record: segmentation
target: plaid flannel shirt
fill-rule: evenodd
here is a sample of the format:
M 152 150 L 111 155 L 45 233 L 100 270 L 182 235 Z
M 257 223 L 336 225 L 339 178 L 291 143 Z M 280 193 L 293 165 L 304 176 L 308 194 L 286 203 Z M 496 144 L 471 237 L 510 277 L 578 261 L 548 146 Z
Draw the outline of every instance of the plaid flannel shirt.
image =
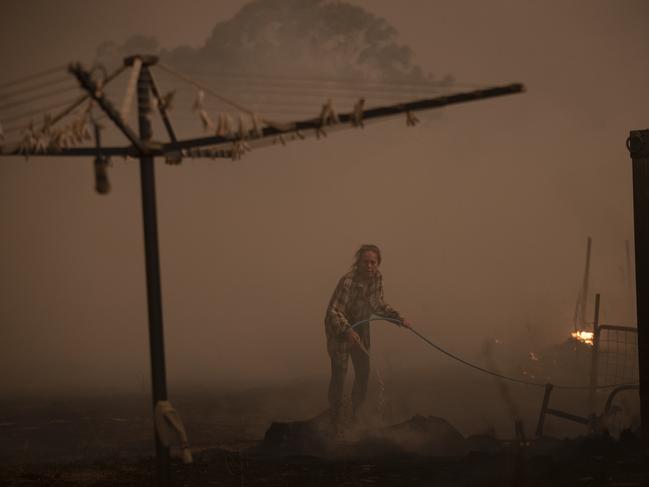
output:
M 330 356 L 339 353 L 348 353 L 351 347 L 347 339 L 347 334 L 353 324 L 363 320 L 369 319 L 372 314 L 403 321 L 399 313 L 384 301 L 382 275 L 378 270 L 368 282 L 362 279 L 352 271 L 344 275 L 339 281 L 328 305 L 325 318 L 325 328 L 327 340 L 327 348 Z M 353 329 L 358 333 L 365 348 L 369 349 L 370 343 L 370 327 L 368 322 Z

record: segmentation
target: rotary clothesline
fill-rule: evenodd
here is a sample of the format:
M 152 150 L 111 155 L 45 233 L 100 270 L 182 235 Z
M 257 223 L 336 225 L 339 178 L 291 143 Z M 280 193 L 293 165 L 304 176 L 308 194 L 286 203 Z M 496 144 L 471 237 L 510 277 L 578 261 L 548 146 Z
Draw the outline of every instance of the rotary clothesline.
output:
M 176 77 L 198 89 L 193 109 L 199 116 L 205 129 L 220 135 L 231 136 L 238 132 L 240 139 L 243 132 L 252 131 L 258 134 L 261 124 L 266 124 L 285 129 L 285 124 L 268 120 L 255 111 L 220 94 L 166 65 L 158 65 L 167 73 Z M 0 142 L 10 134 L 22 131 L 21 151 L 26 154 L 30 149 L 42 151 L 44 147 L 68 147 L 84 139 L 73 136 L 74 127 L 83 124 L 78 121 L 61 131 L 67 133 L 69 137 L 51 137 L 52 126 L 65 116 L 74 112 L 89 97 L 85 94 L 81 99 L 67 100 L 8 117 L 0 118 Z M 271 79 L 283 81 L 281 85 L 276 84 L 273 94 L 288 94 L 292 99 L 291 105 L 278 100 L 273 104 L 280 107 L 279 112 L 306 115 L 306 111 L 291 110 L 291 106 L 306 106 L 306 103 L 295 104 L 295 97 L 304 96 L 323 96 L 322 87 L 314 87 L 321 92 L 307 91 L 294 91 L 298 86 L 313 86 L 315 79 L 306 79 L 266 76 L 264 82 L 269 85 Z M 204 104 L 201 99 L 205 93 L 247 115 L 249 119 L 247 124 L 239 113 L 238 127 L 229 111 L 221 111 L 215 124 L 206 110 L 213 110 L 214 106 Z M 49 97 L 76 89 L 70 87 L 35 95 L 30 98 L 15 100 L 0 106 L 0 116 L 6 109 Z M 137 63 L 133 68 L 120 113 L 126 119 L 132 103 L 135 81 L 139 72 Z M 18 94 L 25 94 L 60 82 L 65 78 L 57 78 L 48 83 L 42 83 L 23 89 L 0 93 L 0 100 L 6 100 Z M 324 125 L 334 123 L 337 119 L 331 100 L 321 107 L 319 117 Z M 54 68 L 1 85 L 6 87 L 38 79 L 58 72 L 63 68 Z M 325 79 L 322 83 L 328 83 L 327 90 L 352 90 L 343 86 L 331 86 L 331 83 L 353 83 L 353 89 L 358 89 L 359 80 L 341 80 Z M 360 112 L 364 106 L 364 98 L 359 98 L 354 105 L 355 115 L 355 126 L 361 126 Z M 40 125 L 32 119 L 27 123 L 18 126 L 5 124 L 40 115 L 42 119 Z M 176 90 L 171 90 L 162 100 L 169 109 Z M 273 101 L 266 100 L 254 103 L 255 107 L 272 105 Z M 59 114 L 52 116 L 49 111 L 66 106 L 69 107 Z M 237 75 L 254 83 L 261 81 L 259 75 L 251 80 L 249 75 Z M 122 67 L 114 75 L 106 76 L 105 85 L 126 68 Z M 408 85 L 429 85 L 418 83 L 395 83 L 398 88 Z M 279 89 L 284 87 L 287 80 L 292 83 L 288 91 Z M 338 93 L 337 97 L 350 97 L 355 95 L 348 93 Z M 409 126 L 417 120 L 412 116 L 407 116 Z M 256 90 L 261 96 L 269 93 L 267 85 L 264 91 Z M 381 88 L 386 93 L 398 93 L 393 90 Z M 87 110 L 83 110 L 80 117 L 87 117 Z M 316 136 L 324 135 L 322 130 L 317 130 Z M 366 81 L 370 86 L 373 81 Z M 96 120 L 106 117 L 101 115 Z M 283 136 L 281 142 L 286 142 Z M 384 83 L 387 87 L 391 83 Z

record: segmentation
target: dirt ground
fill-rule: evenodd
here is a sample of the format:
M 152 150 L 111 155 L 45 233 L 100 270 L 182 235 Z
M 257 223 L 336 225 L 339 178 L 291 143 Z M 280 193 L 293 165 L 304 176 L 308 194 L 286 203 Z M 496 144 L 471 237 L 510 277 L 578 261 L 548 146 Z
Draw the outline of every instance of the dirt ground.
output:
M 366 485 L 423 486 L 637 486 L 649 486 L 649 457 L 632 438 L 618 444 L 600 439 L 582 439 L 561 442 L 550 452 L 538 453 L 533 448 L 510 447 L 496 453 L 471 453 L 459 458 L 434 458 L 411 455 L 391 455 L 369 458 L 359 458 L 331 460 L 307 456 L 270 456 L 257 454 L 254 450 L 232 450 L 212 449 L 197 453 L 193 465 L 185 465 L 174 460 L 171 467 L 171 485 L 180 486 L 346 486 Z M 77 462 L 53 465 L 11 465 L 0 474 L 0 484 L 10 486 L 142 486 L 154 484 L 153 462 L 149 457 L 138 461 L 113 459 L 94 462 Z
M 514 441 L 513 414 L 523 421 L 528 438 L 532 438 L 543 391 L 513 390 L 505 398 L 499 388 L 483 382 L 430 380 L 410 375 L 413 382 L 385 380 L 382 414 L 386 424 L 393 424 L 419 414 L 443 418 L 469 446 L 458 455 L 427 454 L 402 448 L 398 445 L 343 438 L 330 455 L 319 456 L 307 451 L 279 451 L 263 441 L 272 422 L 291 422 L 310 418 L 321 412 L 325 403 L 325 380 L 308 380 L 282 385 L 226 390 L 185 391 L 170 398 L 185 422 L 195 461 L 189 466 L 172 459 L 171 476 L 173 486 L 261 485 L 265 486 L 346 485 L 535 486 L 539 485 L 568 486 L 649 486 L 649 456 L 631 431 L 617 438 L 586 437 L 584 427 L 555 418 L 547 419 L 545 440 Z M 143 392 L 138 394 L 44 397 L 11 397 L 0 400 L 0 486 L 152 486 L 155 470 L 150 396 Z M 582 399 L 557 396 L 552 404 L 577 414 Z M 368 401 L 371 410 L 378 394 L 375 386 Z

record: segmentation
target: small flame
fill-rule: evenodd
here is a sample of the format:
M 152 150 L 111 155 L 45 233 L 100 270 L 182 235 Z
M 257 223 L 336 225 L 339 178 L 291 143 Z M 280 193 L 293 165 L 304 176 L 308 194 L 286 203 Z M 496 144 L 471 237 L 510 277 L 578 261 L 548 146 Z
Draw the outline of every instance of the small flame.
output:
M 593 344 L 594 333 L 593 332 L 578 330 L 576 331 L 571 333 L 572 338 L 583 343 L 587 344 L 592 346 Z
M 539 359 L 538 355 L 533 352 L 529 352 L 529 359 L 533 361 L 539 361 Z

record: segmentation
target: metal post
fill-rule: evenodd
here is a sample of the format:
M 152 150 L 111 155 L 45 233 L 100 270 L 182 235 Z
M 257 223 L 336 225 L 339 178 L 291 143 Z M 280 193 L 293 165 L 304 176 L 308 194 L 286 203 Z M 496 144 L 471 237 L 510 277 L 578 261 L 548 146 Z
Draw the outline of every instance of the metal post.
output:
M 145 253 L 151 365 L 153 401 L 153 409 L 159 401 L 167 400 L 161 291 L 160 276 L 155 188 L 154 159 L 147 151 L 147 145 L 153 135 L 149 115 L 151 111 L 150 98 L 151 81 L 148 66 L 157 63 L 157 58 L 150 56 L 140 56 L 142 63 L 137 85 L 139 136 L 145 151 L 140 154 L 140 167 Z M 156 474 L 158 486 L 165 487 L 169 485 L 169 468 L 170 460 L 169 449 L 161 443 L 157 430 L 154 425 L 156 452 Z M 135 57 L 125 59 L 126 64 L 132 63 Z
M 642 434 L 645 446 L 649 448 L 649 129 L 631 131 L 626 143 L 632 159 L 634 222 L 635 252 L 636 299 L 637 313 L 638 353 Z
M 593 343 L 591 359 L 591 365 L 589 399 L 590 414 L 596 414 L 596 387 L 598 384 L 598 361 L 599 357 L 600 335 L 599 319 L 600 309 L 600 295 L 598 292 L 595 297 L 595 308 L 593 328 Z
M 547 411 L 551 393 L 553 388 L 553 384 L 549 383 L 545 386 L 543 399 L 536 430 L 536 437 L 542 437 L 543 433 L 545 417 Z

